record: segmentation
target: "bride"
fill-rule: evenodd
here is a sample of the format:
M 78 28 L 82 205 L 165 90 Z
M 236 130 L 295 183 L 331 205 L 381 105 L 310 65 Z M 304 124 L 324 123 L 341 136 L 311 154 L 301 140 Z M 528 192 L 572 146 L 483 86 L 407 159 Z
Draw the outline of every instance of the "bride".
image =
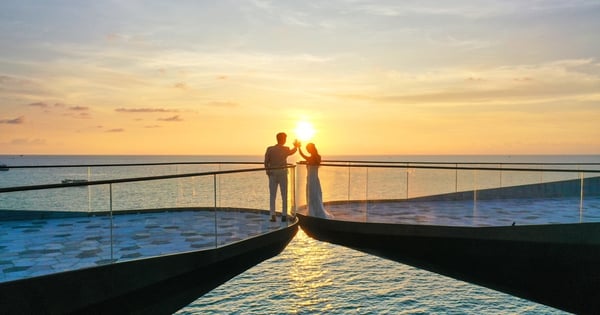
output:
M 306 160 L 307 166 L 307 189 L 306 187 L 308 210 L 308 215 L 323 218 L 333 218 L 333 216 L 325 209 L 323 205 L 321 184 L 318 175 L 318 168 L 321 162 L 321 157 L 318 153 L 316 147 L 312 142 L 306 145 L 306 149 L 310 155 L 305 155 L 302 151 L 301 147 L 299 147 L 299 151 L 302 157 Z

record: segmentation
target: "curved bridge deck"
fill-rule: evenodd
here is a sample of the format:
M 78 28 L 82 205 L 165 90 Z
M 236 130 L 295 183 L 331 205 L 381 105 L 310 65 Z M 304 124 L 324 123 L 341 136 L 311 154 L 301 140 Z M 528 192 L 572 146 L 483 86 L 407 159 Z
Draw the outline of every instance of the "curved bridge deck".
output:
M 475 203 L 471 200 L 429 200 L 425 199 L 385 201 L 334 202 L 326 205 L 327 210 L 333 214 L 336 220 L 359 222 L 438 225 L 445 226 L 496 226 L 525 225 L 572 223 L 589 222 L 600 222 L 600 196 L 589 196 L 585 198 L 584 208 L 580 210 L 580 199 L 575 197 L 569 198 L 523 198 L 488 200 L 479 200 Z M 306 208 L 298 212 L 306 215 Z
M 0 227 L 0 282 L 8 281 L 118 262 L 155 256 L 214 248 L 280 229 L 288 223 L 269 222 L 268 212 L 249 210 L 221 210 L 216 213 L 212 210 L 189 210 L 150 212 L 136 212 L 112 215 L 113 232 L 111 236 L 110 229 L 111 217 L 107 215 L 98 215 L 90 216 L 83 214 L 74 217 L 54 218 L 50 217 L 27 220 L 17 220 L 3 221 Z
M 297 232 L 298 220 L 270 222 L 268 211 L 241 210 L 237 211 L 179 211 L 119 214 L 112 217 L 113 233 L 108 235 L 111 220 L 105 216 L 94 216 L 11 221 L 4 221 L 0 231 L 2 248 L 0 260 L 4 282 L 0 282 L 0 309 L 7 314 L 73 313 L 78 314 L 102 313 L 153 314 L 167 314 L 172 313 L 245 270 L 281 252 Z
M 466 200 L 418 200 L 351 202 L 341 202 L 329 203 L 325 208 L 335 216 L 332 220 L 307 216 L 305 209 L 299 212 L 300 222 L 304 231 L 313 238 L 353 248 L 368 253 L 494 289 L 575 313 L 597 314 L 600 310 L 600 268 L 600 196 L 586 197 L 585 207 L 580 207 L 579 198 L 524 198 L 470 201 Z

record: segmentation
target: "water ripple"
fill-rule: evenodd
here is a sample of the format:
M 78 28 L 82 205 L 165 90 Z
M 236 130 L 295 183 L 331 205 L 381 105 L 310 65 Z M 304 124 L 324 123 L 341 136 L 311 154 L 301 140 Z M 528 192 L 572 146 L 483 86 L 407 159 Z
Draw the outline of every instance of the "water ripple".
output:
M 300 230 L 297 235 L 282 253 L 246 271 L 182 309 L 176 314 L 441 314 L 565 314 L 558 310 L 505 294 L 384 259 L 340 246 L 314 240 Z

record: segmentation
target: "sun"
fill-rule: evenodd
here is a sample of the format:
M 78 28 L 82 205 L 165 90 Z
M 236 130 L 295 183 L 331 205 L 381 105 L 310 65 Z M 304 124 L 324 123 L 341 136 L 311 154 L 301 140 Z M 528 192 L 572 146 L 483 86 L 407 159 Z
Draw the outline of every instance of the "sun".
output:
M 297 137 L 299 141 L 305 142 L 311 140 L 312 138 L 315 134 L 315 130 L 313 126 L 310 122 L 304 121 L 299 121 L 296 126 L 295 132 Z

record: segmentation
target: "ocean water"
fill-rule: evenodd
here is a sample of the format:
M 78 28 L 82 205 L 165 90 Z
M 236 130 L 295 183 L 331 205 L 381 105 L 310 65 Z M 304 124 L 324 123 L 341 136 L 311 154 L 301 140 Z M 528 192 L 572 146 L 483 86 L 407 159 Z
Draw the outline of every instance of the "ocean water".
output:
M 495 291 L 332 244 L 317 241 L 308 237 L 301 230 L 281 254 L 250 269 L 180 310 L 178 314 L 521 314 L 562 314 L 562 311 Z M 497 172 L 465 172 L 414 170 L 400 169 L 389 172 L 379 172 L 374 170 L 324 167 L 321 174 L 325 200 L 352 200 L 368 198 L 403 198 L 483 187 L 508 185 L 517 178 L 506 172 L 500 176 Z M 267 209 L 267 184 L 264 172 L 253 172 L 243 175 L 224 176 L 218 180 L 200 178 L 171 180 L 142 187 L 140 195 L 128 193 L 116 194 L 117 209 L 145 208 L 157 201 L 150 198 L 160 192 L 168 196 L 161 206 L 212 205 Z M 221 170 L 241 166 L 219 165 L 182 166 L 171 165 L 122 168 L 12 169 L 8 172 L 0 172 L 0 187 L 56 183 L 65 178 L 106 179 Z M 11 165 L 50 165 L 222 161 L 262 161 L 259 156 L 0 156 L 0 163 Z M 39 196 L 36 200 L 23 204 L 23 199 L 4 196 L 0 203 L 0 208 L 66 210 L 106 210 L 106 188 L 99 187 L 92 191 L 85 189 Z M 399 156 L 328 157 L 324 159 L 396 161 L 447 162 L 492 162 L 496 163 L 567 162 L 592 163 L 600 162 L 600 156 Z M 525 182 L 535 182 L 560 178 L 565 175 L 531 171 Z M 297 203 L 303 203 L 303 170 L 298 166 Z M 252 187 L 240 200 L 230 200 L 227 195 Z M 260 167 L 247 165 L 241 168 Z M 68 205 L 64 200 L 72 200 Z
M 562 311 L 492 290 L 370 255 L 337 245 L 321 242 L 309 237 L 300 229 L 296 236 L 282 253 L 244 272 L 180 310 L 177 314 L 567 314 Z

